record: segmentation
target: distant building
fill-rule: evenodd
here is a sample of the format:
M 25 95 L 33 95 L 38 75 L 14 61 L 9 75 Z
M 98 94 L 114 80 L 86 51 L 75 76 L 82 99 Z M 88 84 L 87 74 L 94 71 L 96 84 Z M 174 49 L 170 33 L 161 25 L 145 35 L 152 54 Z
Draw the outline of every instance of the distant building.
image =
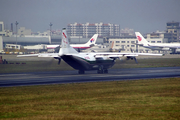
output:
M 130 36 L 134 36 L 135 34 L 134 30 L 133 29 L 125 28 L 126 29 L 121 29 L 120 31 L 120 35 L 121 37 Z
M 21 46 L 22 45 L 10 44 L 6 44 L 5 48 L 10 49 L 16 49 L 20 50 Z
M 80 36 L 84 38 L 89 38 L 93 36 L 95 34 L 99 34 L 99 37 L 114 36 L 120 36 L 120 25 L 116 24 L 112 24 L 108 23 L 109 24 L 99 23 L 92 23 L 94 24 L 89 23 L 83 24 L 76 23 L 72 24 L 68 24 L 67 28 L 67 32 L 69 36 L 74 36 L 78 37 L 76 36 L 80 37 Z
M 18 30 L 18 35 L 23 36 L 27 35 L 31 35 L 32 33 L 31 29 L 27 29 L 24 27 L 20 27 Z
M 1 35 L 0 38 L 0 51 L 3 50 L 3 40 Z
M 3 50 L 3 41 L 2 36 L 5 36 L 4 24 L 1 20 L 0 22 L 0 50 Z
M 1 20 L 0 23 L 0 36 L 5 36 L 4 24 Z
M 180 26 L 179 22 L 173 22 L 175 21 L 171 22 L 167 22 L 167 24 L 166 29 L 167 27 L 166 33 L 167 33 L 171 34 L 169 35 L 170 39 L 169 37 L 169 42 L 180 42 L 180 38 L 179 40 L 180 34 Z
M 149 33 L 147 34 L 147 38 L 153 39 L 157 38 L 161 38 L 166 39 L 166 43 L 179 42 L 177 38 L 179 37 L 173 37 L 177 35 L 174 35 L 174 33 L 160 32 L 158 30 L 157 32 Z

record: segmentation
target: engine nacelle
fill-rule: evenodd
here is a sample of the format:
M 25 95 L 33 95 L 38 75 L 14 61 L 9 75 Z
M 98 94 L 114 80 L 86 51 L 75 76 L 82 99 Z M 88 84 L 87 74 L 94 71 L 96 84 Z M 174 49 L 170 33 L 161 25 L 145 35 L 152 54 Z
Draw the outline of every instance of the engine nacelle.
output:
M 180 52 L 180 49 L 176 49 L 176 52 Z
M 136 57 L 132 56 L 128 56 L 127 55 L 126 60 L 132 60 Z
M 163 51 L 169 51 L 171 49 L 169 48 L 162 48 Z

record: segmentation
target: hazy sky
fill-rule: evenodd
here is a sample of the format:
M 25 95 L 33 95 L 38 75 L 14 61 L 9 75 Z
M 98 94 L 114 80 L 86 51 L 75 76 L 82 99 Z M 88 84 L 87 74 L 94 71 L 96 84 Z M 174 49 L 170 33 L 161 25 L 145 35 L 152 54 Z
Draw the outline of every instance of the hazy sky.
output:
M 126 28 L 131 28 L 137 31 L 144 33 L 154 32 L 158 30 L 162 31 L 166 30 L 166 23 L 173 21 L 180 22 L 180 0 L 0 0 L 0 21 L 4 22 L 6 28 L 10 29 L 10 24 L 18 21 L 19 23 L 18 27 L 26 27 L 26 29 L 30 29 L 34 32 L 41 31 L 41 32 L 46 31 L 49 27 L 51 21 L 53 25 L 52 30 L 61 29 L 68 26 L 66 25 L 70 23 L 75 23 L 75 22 L 83 24 L 87 22 L 94 23 L 98 23 L 102 22 L 105 23 L 120 24 L 121 29 Z M 15 23 L 14 28 L 15 30 Z

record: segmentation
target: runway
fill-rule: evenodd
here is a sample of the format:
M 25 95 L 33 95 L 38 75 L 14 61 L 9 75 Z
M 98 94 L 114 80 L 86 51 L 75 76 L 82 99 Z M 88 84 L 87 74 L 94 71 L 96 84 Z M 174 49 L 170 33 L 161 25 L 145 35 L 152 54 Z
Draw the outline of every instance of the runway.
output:
M 126 80 L 146 79 L 153 78 L 161 78 L 176 77 L 180 77 L 180 67 L 160 67 L 156 68 L 143 68 L 123 69 L 110 69 L 108 74 L 97 74 L 96 71 L 86 71 L 85 74 L 78 74 L 78 72 L 74 70 L 75 71 L 60 71 L 40 72 L 24 73 L 8 74 L 0 74 L 0 87 L 20 86 L 37 85 L 56 84 L 74 83 L 87 82 L 109 81 Z

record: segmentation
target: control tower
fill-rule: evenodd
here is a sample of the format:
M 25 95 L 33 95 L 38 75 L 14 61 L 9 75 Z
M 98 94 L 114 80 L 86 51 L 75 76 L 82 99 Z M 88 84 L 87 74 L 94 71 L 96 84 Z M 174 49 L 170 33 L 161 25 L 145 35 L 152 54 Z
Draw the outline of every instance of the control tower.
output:
M 167 30 L 166 31 L 167 33 L 171 33 L 172 34 L 171 38 L 171 42 L 180 42 L 179 36 L 180 32 L 180 29 L 179 22 L 173 22 L 175 21 L 171 22 L 167 22 L 167 27 L 166 25 Z

